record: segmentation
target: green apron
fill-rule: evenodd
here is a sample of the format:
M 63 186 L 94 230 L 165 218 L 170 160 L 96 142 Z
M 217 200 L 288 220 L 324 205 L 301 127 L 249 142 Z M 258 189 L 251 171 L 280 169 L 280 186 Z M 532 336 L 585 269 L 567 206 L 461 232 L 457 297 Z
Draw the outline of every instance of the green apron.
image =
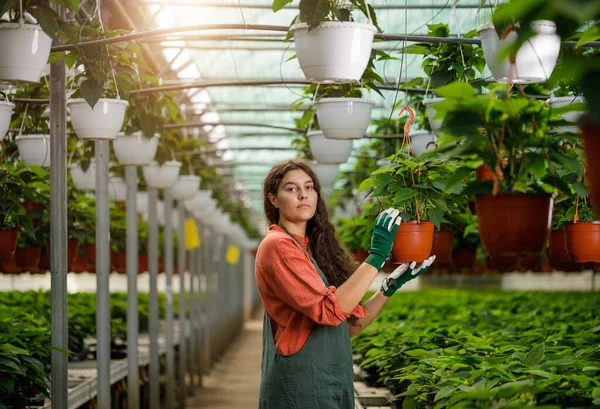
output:
M 336 327 L 321 325 L 315 323 L 305 344 L 297 353 L 287 356 L 280 354 L 276 349 L 269 316 L 265 313 L 264 319 L 263 340 L 262 372 L 259 403 L 259 409 L 354 409 L 355 405 L 354 400 L 352 352 L 348 325 L 346 320 Z M 307 255 L 325 284 L 329 287 L 329 282 L 310 254 L 295 237 L 286 231 L 302 248 Z

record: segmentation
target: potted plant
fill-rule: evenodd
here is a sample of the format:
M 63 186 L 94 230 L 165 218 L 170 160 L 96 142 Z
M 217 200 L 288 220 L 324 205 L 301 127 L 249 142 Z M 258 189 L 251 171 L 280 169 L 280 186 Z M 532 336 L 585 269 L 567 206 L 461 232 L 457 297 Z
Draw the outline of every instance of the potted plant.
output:
M 185 200 L 192 199 L 200 189 L 201 177 L 195 174 L 195 170 L 192 161 L 192 157 L 199 154 L 203 144 L 199 139 L 182 139 L 176 139 L 177 146 L 176 149 L 178 159 L 180 159 L 182 164 L 180 169 L 179 176 L 175 184 L 169 189 L 174 200 Z
M 539 256 L 546 244 L 549 235 L 555 186 L 547 182 L 549 152 L 556 149 L 547 135 L 550 117 L 547 107 L 544 103 L 511 94 L 505 85 L 498 86 L 485 95 L 476 95 L 475 89 L 470 84 L 456 83 L 437 89 L 438 93 L 447 99 L 436 104 L 436 108 L 444 120 L 443 129 L 449 136 L 444 142 L 446 156 L 451 157 L 461 157 L 462 165 L 451 179 L 450 185 L 470 175 L 483 164 L 494 170 L 493 181 L 469 181 L 466 193 L 474 194 L 482 243 L 492 260 L 497 264 L 514 264 L 520 256 Z
M 423 60 L 421 66 L 428 78 L 415 78 L 405 85 L 412 87 L 421 87 L 427 90 L 431 89 L 431 93 L 435 95 L 435 88 L 451 83 L 460 81 L 478 84 L 476 77 L 485 71 L 485 61 L 481 47 L 475 45 L 463 44 L 431 43 L 420 43 L 407 46 L 404 51 L 408 54 L 416 54 L 423 55 Z M 431 131 L 438 137 L 441 133 L 442 118 L 436 118 L 436 111 L 432 105 L 444 99 L 439 97 L 427 98 L 425 96 L 415 95 L 411 97 L 411 101 L 416 102 L 419 113 L 419 124 L 427 131 Z M 448 24 L 429 24 L 427 36 L 436 38 L 449 37 L 450 29 Z M 473 38 L 476 33 L 472 30 L 464 35 L 463 38 Z M 426 108 L 426 116 L 421 113 L 422 106 Z M 411 134 L 414 146 L 415 135 Z
M 73 13 L 78 13 L 79 4 L 77 0 L 69 2 L 61 1 L 50 2 L 38 0 L 24 0 L 20 1 L 3 1 L 0 6 L 0 53 L 3 57 L 3 62 L 0 67 L 0 80 L 13 82 L 17 81 L 34 82 L 40 81 L 50 54 L 52 40 L 56 35 L 59 25 L 60 18 L 52 7 L 57 4 L 65 6 Z
M 126 109 L 128 105 L 129 92 L 137 74 L 135 66 L 146 66 L 139 56 L 143 55 L 134 43 L 126 42 L 82 48 L 77 47 L 69 53 L 68 63 L 74 61 L 72 65 L 77 72 L 73 80 L 77 90 L 67 102 L 74 130 L 80 139 L 115 139 L 123 124 Z M 98 20 L 94 18 L 84 26 L 62 27 L 65 38 L 72 44 L 76 44 L 82 41 L 90 41 L 118 36 L 126 32 L 119 30 L 104 30 Z
M 306 78 L 311 82 L 322 83 L 345 83 L 358 81 L 367 67 L 372 47 L 373 37 L 378 28 L 375 10 L 363 0 L 351 0 L 352 5 L 358 8 L 369 20 L 368 24 L 354 22 L 350 10 L 344 7 L 344 1 L 324 1 L 316 2 L 308 0 L 299 0 L 299 20 L 290 26 L 290 33 L 294 38 L 298 60 Z M 276 12 L 293 0 L 274 0 L 272 10 Z
M 14 106 L 14 104 L 9 100 L 5 92 L 0 92 L 0 97 L 4 98 L 4 100 L 0 100 L 0 141 L 3 140 L 10 126 L 12 113 Z
M 13 139 L 16 143 L 20 157 L 26 165 L 37 165 L 46 167 L 50 167 L 50 146 L 49 123 L 49 114 L 48 107 L 44 105 L 40 105 L 18 104 L 13 111 L 12 121 L 10 127 L 14 129 L 19 129 L 19 133 Z M 13 94 L 13 98 L 36 98 L 45 99 L 49 98 L 49 86 L 46 80 L 39 83 L 29 84 Z
M 148 223 L 142 220 L 138 220 L 138 269 L 139 273 L 148 272 Z
M 359 188 L 359 192 L 368 188 L 374 188 L 369 197 L 378 197 L 389 206 L 399 209 L 402 218 L 402 222 L 398 230 L 392 251 L 392 262 L 401 263 L 415 261 L 419 262 L 429 257 L 432 248 L 434 228 L 440 228 L 445 212 L 449 211 L 448 204 L 443 196 L 446 182 L 455 170 L 454 165 L 431 155 L 424 155 L 413 157 L 401 151 L 392 158 L 392 164 L 384 168 L 379 169 L 372 173 L 372 178 L 366 179 Z
M 162 138 L 160 142 L 156 156 L 156 160 L 147 165 L 143 166 L 143 174 L 145 182 L 149 188 L 164 189 L 171 187 L 177 182 L 182 164 L 180 161 L 174 160 L 174 151 L 177 145 L 177 141 L 172 133 Z M 170 156 L 171 160 L 167 160 Z

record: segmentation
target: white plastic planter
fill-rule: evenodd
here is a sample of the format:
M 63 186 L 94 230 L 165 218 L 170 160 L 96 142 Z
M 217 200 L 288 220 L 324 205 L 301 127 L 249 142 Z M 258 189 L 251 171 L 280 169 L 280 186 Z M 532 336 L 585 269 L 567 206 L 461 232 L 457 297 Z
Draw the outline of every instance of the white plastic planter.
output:
M 174 200 L 185 200 L 192 199 L 200 189 L 201 177 L 194 175 L 180 175 L 177 181 L 170 189 L 170 191 Z
M 329 188 L 333 187 L 337 179 L 340 172 L 339 165 L 335 164 L 323 164 L 315 163 L 310 166 L 316 174 L 319 181 L 321 185 L 322 189 Z
M 198 190 L 194 196 L 190 199 L 184 201 L 184 206 L 186 210 L 192 213 L 200 212 L 208 208 L 214 207 L 214 202 L 212 198 L 212 190 Z
M 371 119 L 371 114 L 374 102 L 359 98 L 324 98 L 315 104 L 316 112 L 319 122 L 320 127 L 327 139 L 360 139 L 364 136 Z
M 140 213 L 146 213 L 148 212 L 149 204 L 149 197 L 148 192 L 137 192 L 136 195 L 136 204 L 137 212 Z
M 352 140 L 334 140 L 325 138 L 325 137 L 322 131 L 312 131 L 308 133 L 310 149 L 314 158 L 318 163 L 329 164 L 340 164 L 346 162 L 350 155 L 352 150 Z
M 438 148 L 437 147 L 434 142 L 438 139 L 435 135 L 426 131 L 415 131 L 410 134 L 412 148 L 416 156 L 420 155 L 427 151 L 432 151 Z
M 16 137 L 15 140 L 17 144 L 20 156 L 26 166 L 36 165 L 44 167 L 50 167 L 50 135 L 34 134 L 31 135 L 21 135 Z
M 537 34 L 522 45 L 516 55 L 515 63 L 511 66 L 508 57 L 500 58 L 507 46 L 514 44 L 518 35 L 516 31 L 511 31 L 504 39 L 500 39 L 492 24 L 483 25 L 477 28 L 477 34 L 481 37 L 482 45 L 486 62 L 496 80 L 500 82 L 527 83 L 545 82 L 550 76 L 556 64 L 560 49 L 561 38 L 556 34 L 556 26 L 554 22 L 545 20 L 537 20 L 532 23 L 531 28 Z
M 77 189 L 86 191 L 89 190 L 95 190 L 95 179 L 96 175 L 95 166 L 95 162 L 96 161 L 92 160 L 86 172 L 84 172 L 81 166 L 81 164 L 77 163 L 71 165 L 71 176 L 74 184 Z
M 299 64 L 307 80 L 318 83 L 346 83 L 359 81 L 367 66 L 371 53 L 373 38 L 377 28 L 370 24 L 347 22 L 323 22 L 318 27 L 313 29 L 309 33 L 308 24 L 301 23 L 291 26 L 290 31 L 293 35 Z
M 45 34 L 39 25 L 30 24 L 8 23 L 2 23 L 0 26 L 0 57 L 0 80 L 5 81 L 15 81 L 38 82 L 42 75 L 45 66 L 49 57 L 52 40 L 47 34 Z
M 149 138 L 145 137 L 141 132 L 137 132 L 131 135 L 127 135 L 123 133 L 119 133 L 117 137 L 113 142 L 113 146 L 117 159 L 121 165 L 135 165 L 137 166 L 146 165 L 152 162 L 157 150 L 159 135 Z
M 126 201 L 127 197 L 127 186 L 125 180 L 121 177 L 110 177 L 108 187 L 109 194 L 109 198 L 114 201 Z
M 11 121 L 12 111 L 14 107 L 14 104 L 8 101 L 0 101 L 0 141 L 3 140 L 10 126 Z
M 444 98 L 431 98 L 429 99 L 423 100 L 423 104 L 426 105 L 429 122 L 433 133 L 438 137 L 441 133 L 440 129 L 441 129 L 443 123 L 443 119 L 434 119 L 436 112 L 435 108 L 431 105 L 440 102 L 444 100 Z
M 143 176 L 149 188 L 165 189 L 174 185 L 177 181 L 181 165 L 181 162 L 177 161 L 167 161 L 161 167 L 157 162 L 153 162 L 143 167 Z
M 126 109 L 129 104 L 127 101 L 123 100 L 101 98 L 92 109 L 84 99 L 81 98 L 77 99 L 72 99 L 67 102 L 74 130 L 80 139 L 96 139 L 111 140 L 116 138 L 123 124 Z
M 586 102 L 585 98 L 580 96 L 567 96 L 565 97 L 554 97 L 550 98 L 546 101 L 551 109 L 557 109 L 571 104 L 584 103 Z M 582 112 L 573 111 L 565 114 L 562 117 L 564 120 L 572 123 L 576 123 L 582 116 Z

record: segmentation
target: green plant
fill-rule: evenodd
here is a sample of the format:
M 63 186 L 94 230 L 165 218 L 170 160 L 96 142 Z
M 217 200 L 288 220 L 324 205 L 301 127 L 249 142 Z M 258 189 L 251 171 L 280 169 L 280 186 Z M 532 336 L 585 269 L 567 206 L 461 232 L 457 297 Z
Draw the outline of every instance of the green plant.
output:
M 117 252 L 122 252 L 126 251 L 127 234 L 126 215 L 124 211 L 117 205 L 112 204 L 110 210 L 110 233 L 111 251 L 116 253 Z
M 72 97 L 82 97 L 93 108 L 101 97 L 112 98 L 120 97 L 125 100 L 129 100 L 129 93 L 138 75 L 136 68 L 150 70 L 142 58 L 142 52 L 134 42 L 122 42 L 89 47 L 77 47 L 69 52 L 52 53 L 50 62 L 63 58 L 69 68 L 75 68 L 78 72 L 72 80 L 77 87 Z M 109 30 L 104 28 L 96 18 L 89 20 L 85 26 L 69 26 L 61 27 L 61 32 L 68 43 L 72 44 L 115 37 L 127 33 L 123 30 Z
M 341 218 L 336 221 L 337 227 L 337 231 L 343 243 L 350 251 L 354 252 L 359 250 L 368 251 L 370 247 L 372 234 L 374 226 L 374 216 L 368 211 L 360 215 L 348 219 L 344 218 Z
M 29 233 L 33 234 L 32 226 L 25 215 L 25 210 L 21 205 L 20 197 L 23 187 L 22 180 L 16 168 L 8 163 L 4 163 L 0 168 L 0 230 L 13 230 L 25 225 L 29 229 Z
M 415 220 L 419 222 L 426 220 L 430 221 L 439 229 L 445 214 L 451 211 L 454 205 L 453 200 L 447 200 L 451 197 L 444 194 L 448 180 L 456 170 L 456 164 L 432 154 L 426 154 L 413 157 L 404 152 L 398 152 L 392 159 L 391 164 L 372 173 L 372 177 L 365 179 L 359 188 L 359 192 L 370 188 L 374 189 L 368 196 L 381 199 L 387 207 L 393 207 L 399 210 L 403 221 Z M 459 194 L 462 189 L 454 187 L 450 188 L 449 192 L 455 195 Z
M 381 30 L 378 25 L 375 11 L 371 5 L 367 5 L 364 0 L 300 0 L 299 5 L 299 9 L 300 13 L 299 17 L 300 21 L 308 23 L 310 29 L 315 28 L 323 21 L 354 21 L 351 12 L 351 7 L 358 8 L 367 18 L 371 18 L 372 22 L 381 33 Z M 294 0 L 273 0 L 272 10 L 276 12 Z
M 11 120 L 10 128 L 22 130 L 23 134 L 40 134 L 49 135 L 49 110 L 47 105 L 43 104 L 15 104 Z M 15 93 L 11 94 L 10 98 L 35 99 L 48 99 L 50 91 L 49 86 L 50 76 L 43 76 L 38 83 L 29 83 L 17 89 Z
M 76 190 L 71 186 L 69 186 L 67 198 L 67 208 L 68 238 L 77 240 L 80 244 L 80 250 L 84 251 L 84 244 L 95 244 L 95 226 L 96 220 L 95 203 L 95 199 L 88 196 Z
M 434 105 L 437 112 L 444 120 L 442 128 L 447 135 L 438 140 L 446 157 L 462 157 L 462 164 L 449 183 L 449 186 L 472 174 L 474 170 L 484 164 L 495 170 L 494 181 L 470 181 L 467 187 L 468 193 L 529 192 L 553 192 L 555 187 L 547 182 L 550 154 L 555 153 L 556 147 L 547 135 L 551 119 L 550 110 L 543 102 L 512 94 L 507 85 L 499 85 L 484 95 L 477 95 L 474 86 L 462 83 L 456 83 L 439 88 L 437 92 L 446 99 Z M 553 110 L 552 115 L 558 116 L 566 110 L 573 110 L 577 103 L 569 107 Z
M 71 12 L 78 13 L 79 4 L 79 0 L 54 0 L 50 2 L 41 0 L 22 0 L 22 3 L 18 0 L 0 0 L 0 16 L 4 22 L 18 23 L 23 17 L 20 10 L 22 4 L 23 13 L 29 14 L 35 18 L 43 30 L 49 37 L 54 38 L 59 28 L 62 24 L 60 18 L 51 6 L 56 5 L 66 6 Z

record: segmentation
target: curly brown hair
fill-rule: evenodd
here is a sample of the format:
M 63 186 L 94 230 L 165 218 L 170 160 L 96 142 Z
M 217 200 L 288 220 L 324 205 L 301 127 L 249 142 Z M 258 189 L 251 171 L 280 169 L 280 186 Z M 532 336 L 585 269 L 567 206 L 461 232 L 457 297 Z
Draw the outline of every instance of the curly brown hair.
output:
M 346 281 L 354 272 L 358 268 L 357 263 L 342 243 L 340 238 L 330 221 L 326 204 L 321 195 L 321 185 L 316 175 L 307 162 L 300 160 L 285 160 L 274 165 L 265 180 L 263 189 L 264 197 L 264 208 L 266 216 L 270 224 L 279 224 L 279 210 L 269 201 L 269 193 L 276 195 L 279 186 L 287 172 L 299 169 L 307 173 L 313 179 L 315 191 L 319 194 L 315 215 L 307 223 L 306 233 L 309 240 L 309 246 L 313 257 L 331 285 L 338 287 Z

